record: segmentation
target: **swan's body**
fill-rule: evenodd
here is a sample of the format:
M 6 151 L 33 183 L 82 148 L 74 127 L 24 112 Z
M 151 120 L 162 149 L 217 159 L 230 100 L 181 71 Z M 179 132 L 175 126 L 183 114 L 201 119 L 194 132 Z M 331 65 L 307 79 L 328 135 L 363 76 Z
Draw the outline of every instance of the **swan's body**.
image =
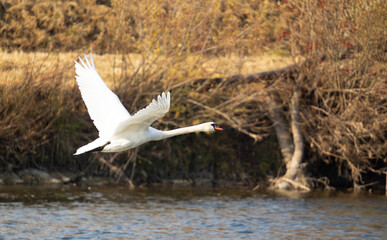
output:
M 222 130 L 214 122 L 210 122 L 168 131 L 160 131 L 150 126 L 153 122 L 162 117 L 169 111 L 170 105 L 170 93 L 164 93 L 155 100 L 152 101 L 149 105 L 132 116 L 128 112 L 117 97 L 107 86 L 97 72 L 93 60 L 92 55 L 90 55 L 91 59 L 91 64 L 85 55 L 86 64 L 80 57 L 79 59 L 80 63 L 75 61 L 76 79 L 83 99 L 89 112 L 90 116 L 99 132 L 99 138 L 88 144 L 78 149 L 75 155 L 93 151 L 112 152 L 119 152 L 134 148 L 144 143 L 151 141 L 155 141 L 179 135 L 196 132 L 211 132 L 217 130 Z

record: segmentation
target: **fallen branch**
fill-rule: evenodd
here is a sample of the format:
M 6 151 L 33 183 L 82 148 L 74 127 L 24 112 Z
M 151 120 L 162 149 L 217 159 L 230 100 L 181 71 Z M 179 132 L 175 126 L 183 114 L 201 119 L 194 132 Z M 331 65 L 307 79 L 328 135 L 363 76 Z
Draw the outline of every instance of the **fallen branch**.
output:
M 282 182 L 286 182 L 288 184 L 294 189 L 301 189 L 307 191 L 311 191 L 311 188 L 303 184 L 293 180 L 286 177 L 280 177 L 282 178 L 272 180 L 274 187 L 279 189 L 282 190 L 290 190 L 286 188 L 290 188 L 287 186 L 288 187 L 281 186 Z

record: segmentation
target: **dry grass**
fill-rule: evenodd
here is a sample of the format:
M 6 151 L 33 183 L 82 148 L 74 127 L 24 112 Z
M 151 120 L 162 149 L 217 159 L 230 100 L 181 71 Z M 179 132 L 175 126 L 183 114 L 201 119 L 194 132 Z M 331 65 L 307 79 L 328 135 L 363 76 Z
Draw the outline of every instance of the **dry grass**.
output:
M 0 84 L 14 84 L 20 81 L 24 81 L 23 77 L 27 68 L 36 69 L 41 69 L 41 71 L 48 71 L 62 69 L 66 69 L 63 77 L 69 81 L 69 84 L 74 83 L 74 60 L 78 60 L 78 56 L 83 58 L 83 53 L 71 52 L 64 53 L 24 52 L 20 51 L 8 52 L 3 52 L 0 52 L 0 68 L 2 72 L 2 77 L 0 80 Z M 233 55 L 225 57 L 206 57 L 200 63 L 203 65 L 196 67 L 202 70 L 196 77 L 198 78 L 217 77 L 224 77 L 239 74 L 248 74 L 272 70 L 293 64 L 293 59 L 288 57 L 264 54 L 263 56 L 239 56 Z M 142 71 L 142 55 L 133 53 L 125 55 L 126 62 L 125 64 L 121 55 L 106 54 L 100 55 L 95 53 L 93 56 L 98 71 L 101 76 L 109 85 L 114 83 L 114 77 L 121 78 L 125 70 L 127 74 L 131 74 Z M 146 59 L 150 68 L 148 71 L 155 71 L 166 62 L 171 62 L 171 59 L 161 58 L 154 56 Z M 188 66 L 192 66 L 198 60 L 194 56 L 190 56 L 185 61 Z M 182 82 L 187 79 L 181 79 Z
M 15 51 L 13 52 L 0 52 L 0 67 L 2 74 L 0 84 L 11 85 L 17 84 L 21 84 L 26 81 L 25 77 L 27 71 L 33 71 L 46 72 L 55 70 L 57 71 L 63 70 L 65 79 L 70 79 L 74 77 L 73 64 L 73 60 L 76 56 L 74 53 L 49 54 L 41 52 L 26 53 L 21 51 Z
M 201 1 L 124 1 L 118 0 L 106 1 L 105 5 L 90 1 L 65 2 L 57 0 L 48 0 L 36 2 L 8 0 L 0 3 L 4 11 L 0 19 L 2 26 L 0 30 L 0 46 L 4 49 L 19 49 L 29 51 L 42 49 L 46 51 L 60 51 L 79 50 L 93 48 L 93 52 L 108 53 L 118 52 L 123 53 L 134 52 L 143 54 L 147 52 L 159 55 L 171 56 L 179 52 L 180 54 L 198 52 L 205 54 L 217 53 L 222 54 L 228 54 L 230 48 L 239 48 L 238 52 L 242 54 L 252 54 L 268 50 L 271 40 L 275 39 L 276 28 L 271 24 L 276 20 L 276 16 L 270 14 L 269 10 L 276 4 L 269 1 Z

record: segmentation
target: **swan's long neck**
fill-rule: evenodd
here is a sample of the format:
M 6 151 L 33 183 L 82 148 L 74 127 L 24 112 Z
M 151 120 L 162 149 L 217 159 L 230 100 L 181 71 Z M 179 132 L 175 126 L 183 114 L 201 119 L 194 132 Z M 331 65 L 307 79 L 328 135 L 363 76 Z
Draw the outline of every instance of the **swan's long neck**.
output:
M 205 128 L 205 124 L 199 124 L 193 126 L 185 127 L 172 130 L 164 131 L 159 131 L 160 134 L 161 135 L 154 140 L 159 140 L 168 138 L 176 136 L 190 133 L 208 131 L 208 130 L 209 129 Z

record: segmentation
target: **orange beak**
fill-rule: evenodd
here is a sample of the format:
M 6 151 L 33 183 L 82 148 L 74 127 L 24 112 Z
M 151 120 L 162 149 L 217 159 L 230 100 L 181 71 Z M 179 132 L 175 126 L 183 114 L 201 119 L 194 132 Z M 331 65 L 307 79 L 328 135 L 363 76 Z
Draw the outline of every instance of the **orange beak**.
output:
M 222 130 L 224 129 L 217 126 L 215 126 L 214 129 L 217 130 Z

